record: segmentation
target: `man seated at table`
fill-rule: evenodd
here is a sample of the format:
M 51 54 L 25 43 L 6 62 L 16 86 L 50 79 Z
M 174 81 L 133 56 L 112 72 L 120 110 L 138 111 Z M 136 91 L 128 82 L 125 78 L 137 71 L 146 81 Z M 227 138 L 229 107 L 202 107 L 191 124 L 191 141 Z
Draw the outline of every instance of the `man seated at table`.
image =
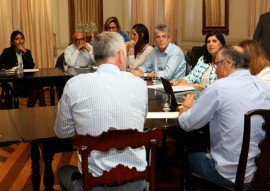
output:
M 92 46 L 88 43 L 86 41 L 84 33 L 80 32 L 75 32 L 72 37 L 73 41 L 73 43 L 66 48 L 64 53 L 65 61 L 67 65 L 72 66 L 77 68 L 82 67 L 87 67 L 95 64 L 94 58 L 93 55 L 93 50 Z
M 141 79 L 125 71 L 126 69 L 126 49 L 124 41 L 120 34 L 111 32 L 104 32 L 96 36 L 93 46 L 93 51 L 96 62 L 99 67 L 95 73 L 82 74 L 72 78 L 67 82 L 62 96 L 59 102 L 57 115 L 55 125 L 55 132 L 58 137 L 62 138 L 71 137 L 76 134 L 82 134 L 99 135 L 103 132 L 107 131 L 111 127 L 118 129 L 125 129 L 134 128 L 143 131 L 145 119 L 146 119 L 148 104 L 147 88 L 145 82 Z M 146 165 L 146 154 L 144 149 L 140 148 L 135 150 L 128 148 L 121 152 L 113 150 L 104 154 L 95 150 L 91 155 L 89 166 L 89 171 L 95 176 L 100 176 L 104 171 L 108 171 L 119 163 L 131 167 L 135 167 L 139 170 L 145 169 Z M 59 183 L 63 190 L 70 190 L 82 187 L 82 183 L 81 178 L 71 181 L 72 174 L 81 172 L 81 161 L 79 161 L 79 167 L 69 166 L 65 166 L 59 169 L 58 173 Z M 142 191 L 147 185 L 146 181 L 142 180 L 140 181 L 130 182 L 124 185 L 110 189 L 107 186 L 106 190 L 127 190 Z
M 169 80 L 173 80 L 181 78 L 185 76 L 186 67 L 186 63 L 184 55 L 181 49 L 177 46 L 171 42 L 170 32 L 168 27 L 163 24 L 159 24 L 155 27 L 154 36 L 155 42 L 157 46 L 155 46 L 150 55 L 143 65 L 135 69 L 130 70 L 130 72 L 137 76 L 142 77 L 148 78 L 157 77 L 162 77 Z
M 232 186 L 235 181 L 238 162 L 241 150 L 244 124 L 244 114 L 249 111 L 255 109 L 270 109 L 270 89 L 263 81 L 251 75 L 248 69 L 249 65 L 249 58 L 242 48 L 238 46 L 230 46 L 222 49 L 216 56 L 215 61 L 217 76 L 219 80 L 213 83 L 210 87 L 203 91 L 199 99 L 194 102 L 194 95 L 188 94 L 180 111 L 179 121 L 180 127 L 187 131 L 198 129 L 209 123 L 210 137 L 210 153 L 191 153 L 189 156 L 190 167 L 191 171 L 216 183 L 227 186 Z M 250 146 L 245 176 L 245 187 L 249 187 L 256 167 L 254 161 L 254 159 L 259 152 L 258 144 L 265 133 L 262 129 L 262 118 L 253 118 L 251 131 Z

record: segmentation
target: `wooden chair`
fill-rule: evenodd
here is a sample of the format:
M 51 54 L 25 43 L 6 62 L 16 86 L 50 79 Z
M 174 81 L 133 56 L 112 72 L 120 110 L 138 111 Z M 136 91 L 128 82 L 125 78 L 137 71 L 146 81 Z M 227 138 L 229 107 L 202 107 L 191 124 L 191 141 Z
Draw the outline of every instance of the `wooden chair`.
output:
M 112 130 L 103 133 L 99 136 L 95 137 L 88 135 L 77 135 L 72 138 L 72 143 L 74 148 L 78 150 L 82 157 L 82 169 L 83 191 L 89 191 L 90 189 L 99 185 L 121 185 L 131 181 L 140 180 L 145 180 L 149 182 L 150 187 L 150 191 L 155 191 L 155 180 L 156 158 L 156 152 L 157 142 L 162 142 L 163 133 L 161 129 L 154 129 L 143 132 L 139 132 L 136 130 Z M 88 172 L 88 158 L 89 154 L 92 150 L 96 150 L 106 152 L 110 149 L 114 148 L 118 150 L 122 150 L 127 147 L 136 148 L 142 147 L 140 146 L 145 146 L 147 153 L 147 158 L 148 164 L 144 172 L 140 172 L 136 171 L 136 168 L 129 169 L 129 168 L 122 165 L 118 165 L 109 172 L 104 172 L 102 176 L 98 177 L 93 177 L 91 173 Z
M 240 191 L 245 190 L 266 191 L 270 190 L 270 154 L 269 150 L 270 146 L 270 110 L 258 109 L 247 112 L 244 117 L 244 127 L 243 140 L 242 147 L 240 155 L 234 187 L 226 187 L 212 182 L 194 173 L 191 173 L 191 185 L 198 185 L 202 188 L 207 188 L 207 190 L 220 190 L 218 191 L 229 190 Z M 253 188 L 249 189 L 244 189 L 244 181 L 245 173 L 250 141 L 251 117 L 256 115 L 262 116 L 264 120 L 262 127 L 266 132 L 266 134 L 259 144 L 259 146 L 261 153 L 256 157 L 255 162 L 257 169 L 254 175 L 254 177 L 251 183 Z

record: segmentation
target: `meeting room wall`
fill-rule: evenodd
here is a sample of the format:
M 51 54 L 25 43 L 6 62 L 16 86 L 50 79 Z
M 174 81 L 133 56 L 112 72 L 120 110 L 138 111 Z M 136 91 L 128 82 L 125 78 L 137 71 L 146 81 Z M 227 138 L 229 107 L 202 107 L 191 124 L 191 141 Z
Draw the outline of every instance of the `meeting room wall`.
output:
M 176 0 L 176 25 L 177 31 L 176 42 L 185 52 L 189 50 L 194 46 L 200 46 L 204 43 L 204 39 L 205 35 L 202 32 L 202 0 Z M 250 1 L 244 0 L 229 0 L 229 34 L 225 36 L 227 44 L 233 44 L 245 39 L 252 37 L 253 34 L 250 34 L 249 29 L 249 6 Z M 70 42 L 69 26 L 68 19 L 68 5 L 67 0 L 55 0 L 54 21 L 54 28 L 56 39 L 56 44 L 57 52 L 59 55 Z M 109 16 L 114 16 L 118 17 L 120 23 L 123 31 L 130 31 L 131 27 L 134 23 L 130 23 L 130 0 L 103 0 L 103 20 L 105 21 Z

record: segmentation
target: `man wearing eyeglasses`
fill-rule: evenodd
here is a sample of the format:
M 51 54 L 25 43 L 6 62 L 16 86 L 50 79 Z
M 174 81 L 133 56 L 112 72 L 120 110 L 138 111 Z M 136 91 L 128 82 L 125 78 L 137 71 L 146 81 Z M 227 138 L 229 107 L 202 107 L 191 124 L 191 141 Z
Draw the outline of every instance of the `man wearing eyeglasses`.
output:
M 64 55 L 66 64 L 73 67 L 77 68 L 84 67 L 88 67 L 95 64 L 92 46 L 88 43 L 86 41 L 84 33 L 80 32 L 75 32 L 72 37 L 73 41 L 73 43 L 65 49 Z
M 225 186 L 232 187 L 235 181 L 238 162 L 241 150 L 244 124 L 244 114 L 249 111 L 255 109 L 270 109 L 270 89 L 266 84 L 255 76 L 252 76 L 249 71 L 249 57 L 240 46 L 225 46 L 217 55 L 215 59 L 216 71 L 218 79 L 208 88 L 204 90 L 198 100 L 194 101 L 194 95 L 188 94 L 180 110 L 179 123 L 181 128 L 187 131 L 191 131 L 203 127 L 209 122 L 210 142 L 210 153 L 191 153 L 189 156 L 190 167 L 191 171 L 211 181 Z M 263 119 L 259 117 L 252 119 L 252 124 L 250 140 L 250 146 L 245 176 L 244 187 L 250 187 L 250 183 L 256 168 L 254 161 L 259 152 L 258 144 L 263 137 L 265 133 L 262 128 Z
M 158 24 L 155 28 L 155 42 L 157 46 L 153 49 L 145 63 L 138 68 L 133 70 L 130 70 L 134 75 L 145 78 L 162 77 L 169 80 L 175 80 L 184 77 L 186 69 L 186 64 L 185 57 L 182 50 L 177 46 L 171 42 L 170 32 L 168 27 L 163 24 Z

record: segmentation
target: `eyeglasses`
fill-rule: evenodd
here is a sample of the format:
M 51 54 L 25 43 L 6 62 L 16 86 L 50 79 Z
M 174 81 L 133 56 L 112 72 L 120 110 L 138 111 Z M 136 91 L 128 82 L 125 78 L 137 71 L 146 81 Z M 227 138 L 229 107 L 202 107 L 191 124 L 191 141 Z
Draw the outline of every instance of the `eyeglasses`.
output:
M 164 35 L 160 36 L 155 36 L 154 38 L 158 40 L 160 39 L 164 39 L 163 40 L 169 37 L 167 36 L 169 35 Z
M 107 30 L 115 30 L 119 27 L 114 26 L 116 27 L 108 27 Z
M 85 38 L 81 38 L 79 39 L 75 39 L 75 42 L 85 41 Z
M 223 59 L 221 60 L 220 60 L 216 62 L 214 62 L 214 65 L 218 65 L 220 63 L 224 61 L 230 64 L 232 62 L 227 61 L 229 60 Z

